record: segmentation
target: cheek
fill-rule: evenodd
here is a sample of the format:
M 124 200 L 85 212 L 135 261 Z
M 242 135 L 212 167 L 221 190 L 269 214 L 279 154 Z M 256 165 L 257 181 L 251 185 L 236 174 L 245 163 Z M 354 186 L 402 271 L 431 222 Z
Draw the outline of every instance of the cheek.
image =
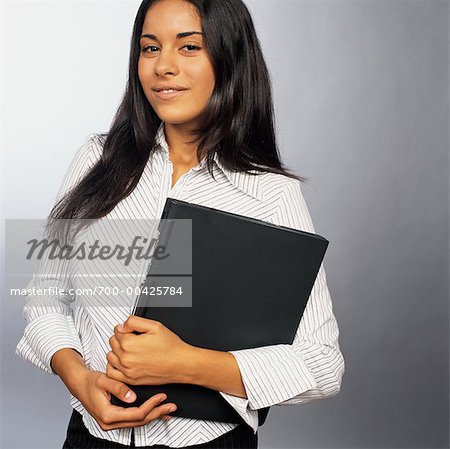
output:
M 149 64 L 147 64 L 143 61 L 140 59 L 138 63 L 138 76 L 141 83 L 145 91 L 146 89 L 146 85 L 147 85 L 151 74 L 151 70 L 149 66 Z
M 196 94 L 200 97 L 205 98 L 209 98 L 214 88 L 215 82 L 214 74 L 212 68 L 206 64 L 202 66 L 199 66 L 192 70 L 191 75 L 195 83 L 196 87 Z
M 157 107 L 157 103 L 155 100 L 151 87 L 154 82 L 153 73 L 153 69 L 151 65 L 147 61 L 143 61 L 138 63 L 138 77 L 142 88 L 147 99 L 153 108 Z

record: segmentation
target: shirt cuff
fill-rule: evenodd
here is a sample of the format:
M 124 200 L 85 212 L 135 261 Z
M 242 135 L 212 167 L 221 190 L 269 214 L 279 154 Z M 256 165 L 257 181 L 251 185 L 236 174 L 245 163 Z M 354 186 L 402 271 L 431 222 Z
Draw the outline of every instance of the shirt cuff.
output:
M 243 419 L 253 430 L 254 434 L 256 434 L 258 427 L 258 414 L 257 410 L 250 409 L 249 404 L 249 400 L 247 399 L 231 395 L 225 392 L 219 391 L 222 396 L 236 411 Z
M 291 345 L 279 344 L 248 349 L 229 351 L 235 356 L 240 370 L 243 383 L 247 394 L 248 408 L 255 410 L 275 405 L 292 398 L 306 391 L 317 388 L 316 380 L 304 361 L 299 354 L 295 352 Z
M 84 359 L 82 347 L 79 336 L 75 327 L 74 321 L 72 316 L 60 314 L 46 314 L 29 322 L 24 331 L 24 333 L 16 348 L 15 353 L 27 361 L 51 374 L 58 375 L 52 369 L 50 364 L 52 356 L 59 350 L 65 348 L 71 348 L 79 352 Z

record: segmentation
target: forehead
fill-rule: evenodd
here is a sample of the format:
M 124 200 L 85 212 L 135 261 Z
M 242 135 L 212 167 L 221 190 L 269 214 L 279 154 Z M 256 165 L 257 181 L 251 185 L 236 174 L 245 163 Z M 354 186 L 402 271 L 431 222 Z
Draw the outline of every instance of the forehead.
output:
M 196 7 L 192 4 L 183 0 L 159 0 L 148 9 L 145 18 L 143 26 L 142 33 L 149 33 L 154 34 L 160 37 L 174 38 L 177 33 L 191 30 L 202 31 L 201 26 L 201 19 Z

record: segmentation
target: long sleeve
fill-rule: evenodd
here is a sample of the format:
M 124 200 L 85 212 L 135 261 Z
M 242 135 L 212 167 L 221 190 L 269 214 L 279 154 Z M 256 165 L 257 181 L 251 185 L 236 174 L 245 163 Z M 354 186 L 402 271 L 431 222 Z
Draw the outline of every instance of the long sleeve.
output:
M 15 353 L 24 359 L 51 374 L 57 375 L 52 369 L 50 363 L 52 356 L 59 350 L 65 348 L 74 348 L 84 357 L 81 341 L 76 328 L 72 311 L 70 304 L 73 299 L 68 291 L 71 286 L 70 279 L 70 261 L 58 259 L 50 260 L 44 256 L 39 262 L 31 280 L 25 288 L 30 289 L 58 288 L 64 294 L 57 296 L 49 296 L 27 295 L 27 301 L 23 311 L 23 316 L 27 322 L 23 335 L 16 348 Z M 60 199 L 81 180 L 84 175 L 100 156 L 100 149 L 95 140 L 95 134 L 91 134 L 77 151 L 58 192 L 56 202 Z
M 345 369 L 345 362 L 338 343 L 339 331 L 337 322 L 333 313 L 332 302 L 323 265 L 320 268 L 292 345 L 281 344 L 241 350 L 230 351 L 236 358 L 247 395 L 247 399 L 236 397 L 223 392 L 221 394 L 257 433 L 257 410 L 268 406 L 302 404 L 312 400 L 335 396 L 340 390 L 341 382 Z M 290 182 L 280 197 L 279 206 L 279 225 L 316 233 L 305 201 L 302 194 L 299 181 Z

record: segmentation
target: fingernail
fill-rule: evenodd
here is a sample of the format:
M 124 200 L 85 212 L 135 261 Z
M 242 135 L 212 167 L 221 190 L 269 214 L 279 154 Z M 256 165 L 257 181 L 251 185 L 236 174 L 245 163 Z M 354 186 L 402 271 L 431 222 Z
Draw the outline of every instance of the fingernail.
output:
M 169 409 L 169 413 L 175 411 L 176 410 L 176 406 L 171 406 Z
M 128 401 L 134 401 L 136 398 L 135 393 L 130 390 L 129 390 L 125 396 L 125 399 Z
M 160 395 L 159 402 L 165 401 L 164 400 L 168 397 L 166 395 L 162 395 L 161 397 Z

